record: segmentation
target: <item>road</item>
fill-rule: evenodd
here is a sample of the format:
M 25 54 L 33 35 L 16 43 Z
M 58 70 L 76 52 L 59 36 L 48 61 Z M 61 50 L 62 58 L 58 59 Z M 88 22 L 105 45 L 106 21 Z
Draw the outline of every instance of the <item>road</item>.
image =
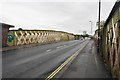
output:
M 45 78 L 50 74 L 59 66 L 68 58 L 73 54 L 79 49 L 83 47 L 83 45 L 88 44 L 86 43 L 90 41 L 88 40 L 73 40 L 71 41 L 64 41 L 50 44 L 38 46 L 27 48 L 20 49 L 8 51 L 3 52 L 2 59 L 3 69 L 2 67 L 3 73 L 3 78 Z

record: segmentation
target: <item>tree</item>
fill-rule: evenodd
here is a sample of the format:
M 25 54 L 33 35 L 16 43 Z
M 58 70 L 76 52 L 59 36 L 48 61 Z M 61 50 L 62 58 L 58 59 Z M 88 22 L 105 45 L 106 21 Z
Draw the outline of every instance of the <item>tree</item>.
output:
M 89 37 L 89 35 L 87 34 L 83 35 L 80 36 L 84 37 Z
M 22 28 L 18 28 L 18 30 L 24 30 Z
M 103 28 L 105 23 L 105 21 L 103 19 L 100 23 L 100 28 Z M 96 25 L 99 26 L 98 22 L 97 21 Z

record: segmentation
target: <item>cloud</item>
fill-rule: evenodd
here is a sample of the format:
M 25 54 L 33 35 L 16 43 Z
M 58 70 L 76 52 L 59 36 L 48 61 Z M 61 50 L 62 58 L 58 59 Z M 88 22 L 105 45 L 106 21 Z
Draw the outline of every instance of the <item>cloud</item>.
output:
M 98 0 L 0 0 L 0 1 L 5 2 L 98 2 Z M 103 2 L 115 2 L 115 0 L 100 0 Z
M 89 34 L 90 32 L 90 19 L 93 23 L 93 29 L 94 31 L 97 27 L 96 26 L 98 11 L 98 2 L 61 2 L 42 2 L 35 0 L 33 3 L 32 0 L 24 2 L 25 1 L 19 0 L 11 0 L 8 2 L 2 2 L 2 13 L 0 13 L 1 16 L 2 14 L 2 18 L 1 22 L 9 23 L 10 24 L 15 25 L 16 30 L 17 29 L 20 27 L 21 27 L 24 29 L 46 29 L 62 31 L 66 31 L 72 33 L 81 33 L 86 30 Z M 104 20 L 108 17 L 109 13 L 112 8 L 114 3 L 110 1 L 108 5 L 107 2 L 105 2 L 101 4 L 104 8 L 103 7 L 102 13 L 101 20 L 104 19 Z M 69 0 L 65 0 L 67 1 Z M 104 17 L 103 15 L 104 13 Z

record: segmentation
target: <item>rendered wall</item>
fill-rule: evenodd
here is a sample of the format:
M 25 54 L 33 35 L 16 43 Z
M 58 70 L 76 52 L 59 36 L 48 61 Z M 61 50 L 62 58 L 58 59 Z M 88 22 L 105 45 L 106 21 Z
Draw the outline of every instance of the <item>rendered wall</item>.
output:
M 45 43 L 49 43 L 61 41 L 66 40 L 74 40 L 75 38 L 73 37 L 75 36 L 69 33 L 57 31 L 50 31 L 36 30 L 20 30 L 22 31 L 16 30 L 10 30 L 8 34 L 8 36 L 12 39 L 10 40 L 8 39 L 7 43 L 9 46 L 22 45 L 33 44 L 38 43 L 42 44 Z
M 100 52 L 103 57 L 106 64 L 107 68 L 111 71 L 113 79 L 114 78 L 119 78 L 120 80 L 120 13 L 119 11 L 120 7 L 118 8 L 116 8 L 112 16 L 111 14 L 110 17 L 111 17 L 108 23 L 107 22 L 107 26 L 106 24 L 102 30 L 101 28 L 100 37 Z

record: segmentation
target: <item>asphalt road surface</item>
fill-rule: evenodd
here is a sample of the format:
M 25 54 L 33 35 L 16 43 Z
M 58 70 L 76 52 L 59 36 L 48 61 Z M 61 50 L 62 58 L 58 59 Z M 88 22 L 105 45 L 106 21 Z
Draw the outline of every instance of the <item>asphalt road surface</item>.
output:
M 80 49 L 81 46 L 87 42 L 89 42 L 89 40 L 74 40 L 70 41 L 64 41 L 56 43 L 49 44 L 45 45 L 37 46 L 29 48 L 20 49 L 8 51 L 3 52 L 2 57 L 2 77 L 5 78 L 45 78 L 50 74 L 59 66 L 68 58 L 73 54 L 79 49 Z

